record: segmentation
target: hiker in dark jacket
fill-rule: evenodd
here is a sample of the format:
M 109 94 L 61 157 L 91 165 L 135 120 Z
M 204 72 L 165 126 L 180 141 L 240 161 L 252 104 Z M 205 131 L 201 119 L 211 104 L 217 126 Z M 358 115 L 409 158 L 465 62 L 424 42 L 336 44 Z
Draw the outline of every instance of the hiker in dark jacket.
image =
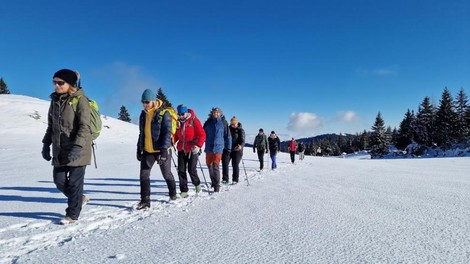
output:
M 211 111 L 208 118 L 205 122 L 203 126 L 206 133 L 205 151 L 206 157 L 206 162 L 209 172 L 211 180 L 212 186 L 214 188 L 214 192 L 219 192 L 220 188 L 220 162 L 222 158 L 222 154 L 224 150 L 230 151 L 232 143 L 231 142 L 231 137 L 227 122 L 224 117 L 220 108 L 214 107 Z
M 91 164 L 91 149 L 92 139 L 91 130 L 89 124 L 91 117 L 89 103 L 87 98 L 83 90 L 78 84 L 79 77 L 78 73 L 68 69 L 63 69 L 56 72 L 53 77 L 54 92 L 50 95 L 51 101 L 48 113 L 48 124 L 47 129 L 42 141 L 43 144 L 42 153 L 43 158 L 47 161 L 52 161 L 54 182 L 56 186 L 67 198 L 67 205 L 65 218 L 60 223 L 67 224 L 78 220 L 83 206 L 88 200 L 83 194 L 84 179 L 86 166 Z M 52 157 L 50 148 L 52 143 Z
M 205 132 L 200 121 L 197 117 L 193 109 L 189 109 L 184 105 L 182 104 L 177 107 L 179 125 L 174 136 L 175 141 L 178 154 L 178 169 L 179 183 L 181 194 L 179 195 L 183 198 L 188 197 L 188 182 L 186 170 L 188 170 L 191 180 L 195 188 L 196 193 L 201 192 L 200 180 L 197 173 L 197 165 L 199 157 L 201 153 L 201 148 L 205 142 L 206 136 Z
M 222 158 L 223 178 L 221 183 L 228 184 L 229 180 L 229 167 L 230 159 L 232 162 L 232 184 L 237 184 L 239 180 L 239 165 L 243 155 L 243 150 L 245 143 L 245 132 L 241 124 L 235 116 L 231 118 L 229 128 L 232 139 L 232 144 L 230 152 L 224 151 Z
M 139 135 L 137 145 L 137 160 L 140 161 L 140 188 L 141 200 L 136 209 L 138 210 L 145 209 L 150 207 L 150 176 L 151 170 L 156 161 L 160 168 L 161 172 L 166 182 L 169 192 L 170 200 L 176 200 L 176 185 L 174 177 L 171 171 L 171 155 L 172 137 L 171 133 L 172 125 L 172 118 L 169 112 L 165 111 L 162 116 L 160 112 L 163 110 L 163 101 L 157 100 L 155 94 L 151 89 L 147 89 L 142 93 L 142 98 L 143 109 L 139 118 Z
M 253 145 L 253 150 L 254 154 L 257 150 L 257 153 L 260 165 L 260 171 L 263 170 L 264 166 L 264 157 L 265 153 L 268 153 L 268 143 L 267 138 L 262 128 L 260 128 L 258 134 L 255 138 Z
M 271 131 L 271 133 L 269 137 L 268 138 L 268 142 L 269 146 L 270 156 L 272 163 L 271 167 L 273 170 L 277 168 L 276 158 L 277 154 L 280 150 L 280 145 L 281 143 L 279 138 L 275 133 L 274 131 Z

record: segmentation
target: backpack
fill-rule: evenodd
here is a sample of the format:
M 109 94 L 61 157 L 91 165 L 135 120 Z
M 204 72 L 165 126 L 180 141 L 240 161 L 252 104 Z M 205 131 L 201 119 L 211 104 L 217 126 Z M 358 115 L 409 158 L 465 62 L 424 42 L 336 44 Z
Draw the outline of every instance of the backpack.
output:
M 163 114 L 164 116 L 165 112 L 169 112 L 170 115 L 172 120 L 171 135 L 171 140 L 173 145 L 174 143 L 174 136 L 179 125 L 177 112 L 176 112 L 174 108 L 169 106 L 167 106 L 160 110 L 159 114 L 160 118 L 160 123 L 163 119 Z
M 99 137 L 102 127 L 102 121 L 97 102 L 85 96 L 85 97 L 89 102 L 91 118 L 90 123 L 89 125 L 91 130 L 92 138 L 93 141 Z M 71 102 L 73 110 L 76 112 L 76 108 L 79 100 L 82 96 L 77 96 L 72 98 Z

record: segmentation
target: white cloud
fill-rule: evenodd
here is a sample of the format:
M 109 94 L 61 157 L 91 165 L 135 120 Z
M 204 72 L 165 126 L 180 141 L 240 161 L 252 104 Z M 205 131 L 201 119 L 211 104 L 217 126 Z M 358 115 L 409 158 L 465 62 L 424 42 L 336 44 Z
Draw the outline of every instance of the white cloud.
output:
M 310 131 L 321 126 L 322 124 L 321 118 L 318 117 L 315 113 L 301 112 L 297 113 L 295 112 L 290 115 L 288 124 L 287 129 L 293 131 L 303 131 L 307 130 Z
M 373 76 L 374 75 L 381 76 L 386 76 L 395 75 L 397 74 L 396 71 L 389 69 L 381 68 L 383 69 L 376 69 L 372 71 Z
M 360 120 L 360 118 L 357 113 L 353 112 L 355 111 L 348 110 L 346 111 L 340 111 L 337 116 L 340 121 L 348 122 L 352 122 Z

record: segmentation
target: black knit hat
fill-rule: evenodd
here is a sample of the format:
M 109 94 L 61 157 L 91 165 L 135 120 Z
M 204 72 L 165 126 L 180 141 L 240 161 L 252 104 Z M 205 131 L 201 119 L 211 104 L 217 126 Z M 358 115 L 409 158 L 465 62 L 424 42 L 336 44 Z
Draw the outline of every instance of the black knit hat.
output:
M 63 80 L 69 84 L 73 86 L 76 86 L 78 78 L 77 74 L 73 71 L 68 69 L 61 69 L 54 74 L 53 78 L 59 78 Z

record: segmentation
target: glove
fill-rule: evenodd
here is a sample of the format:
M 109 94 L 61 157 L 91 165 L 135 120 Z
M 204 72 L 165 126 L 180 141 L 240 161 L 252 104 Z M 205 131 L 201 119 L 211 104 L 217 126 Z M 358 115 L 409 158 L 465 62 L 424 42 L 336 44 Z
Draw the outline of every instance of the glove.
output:
M 138 150 L 137 149 L 136 157 L 138 161 L 141 161 L 142 159 L 142 155 L 143 157 L 142 151 Z
M 157 162 L 160 165 L 164 165 L 168 158 L 168 151 L 167 149 L 163 149 L 162 151 L 161 149 L 160 155 Z
M 255 149 L 253 147 L 253 153 L 256 153 Z
M 268 149 L 266 149 L 265 153 L 268 153 Z
M 50 146 L 46 144 L 43 144 L 42 152 L 41 152 L 43 159 L 47 160 L 45 161 L 50 161 L 52 159 L 50 153 Z
M 82 147 L 78 145 L 74 145 L 70 151 L 68 155 L 68 160 L 69 162 L 73 162 L 79 159 L 80 155 L 80 154 Z
M 200 152 L 200 147 L 198 146 L 193 146 L 191 151 L 193 155 L 199 154 Z

